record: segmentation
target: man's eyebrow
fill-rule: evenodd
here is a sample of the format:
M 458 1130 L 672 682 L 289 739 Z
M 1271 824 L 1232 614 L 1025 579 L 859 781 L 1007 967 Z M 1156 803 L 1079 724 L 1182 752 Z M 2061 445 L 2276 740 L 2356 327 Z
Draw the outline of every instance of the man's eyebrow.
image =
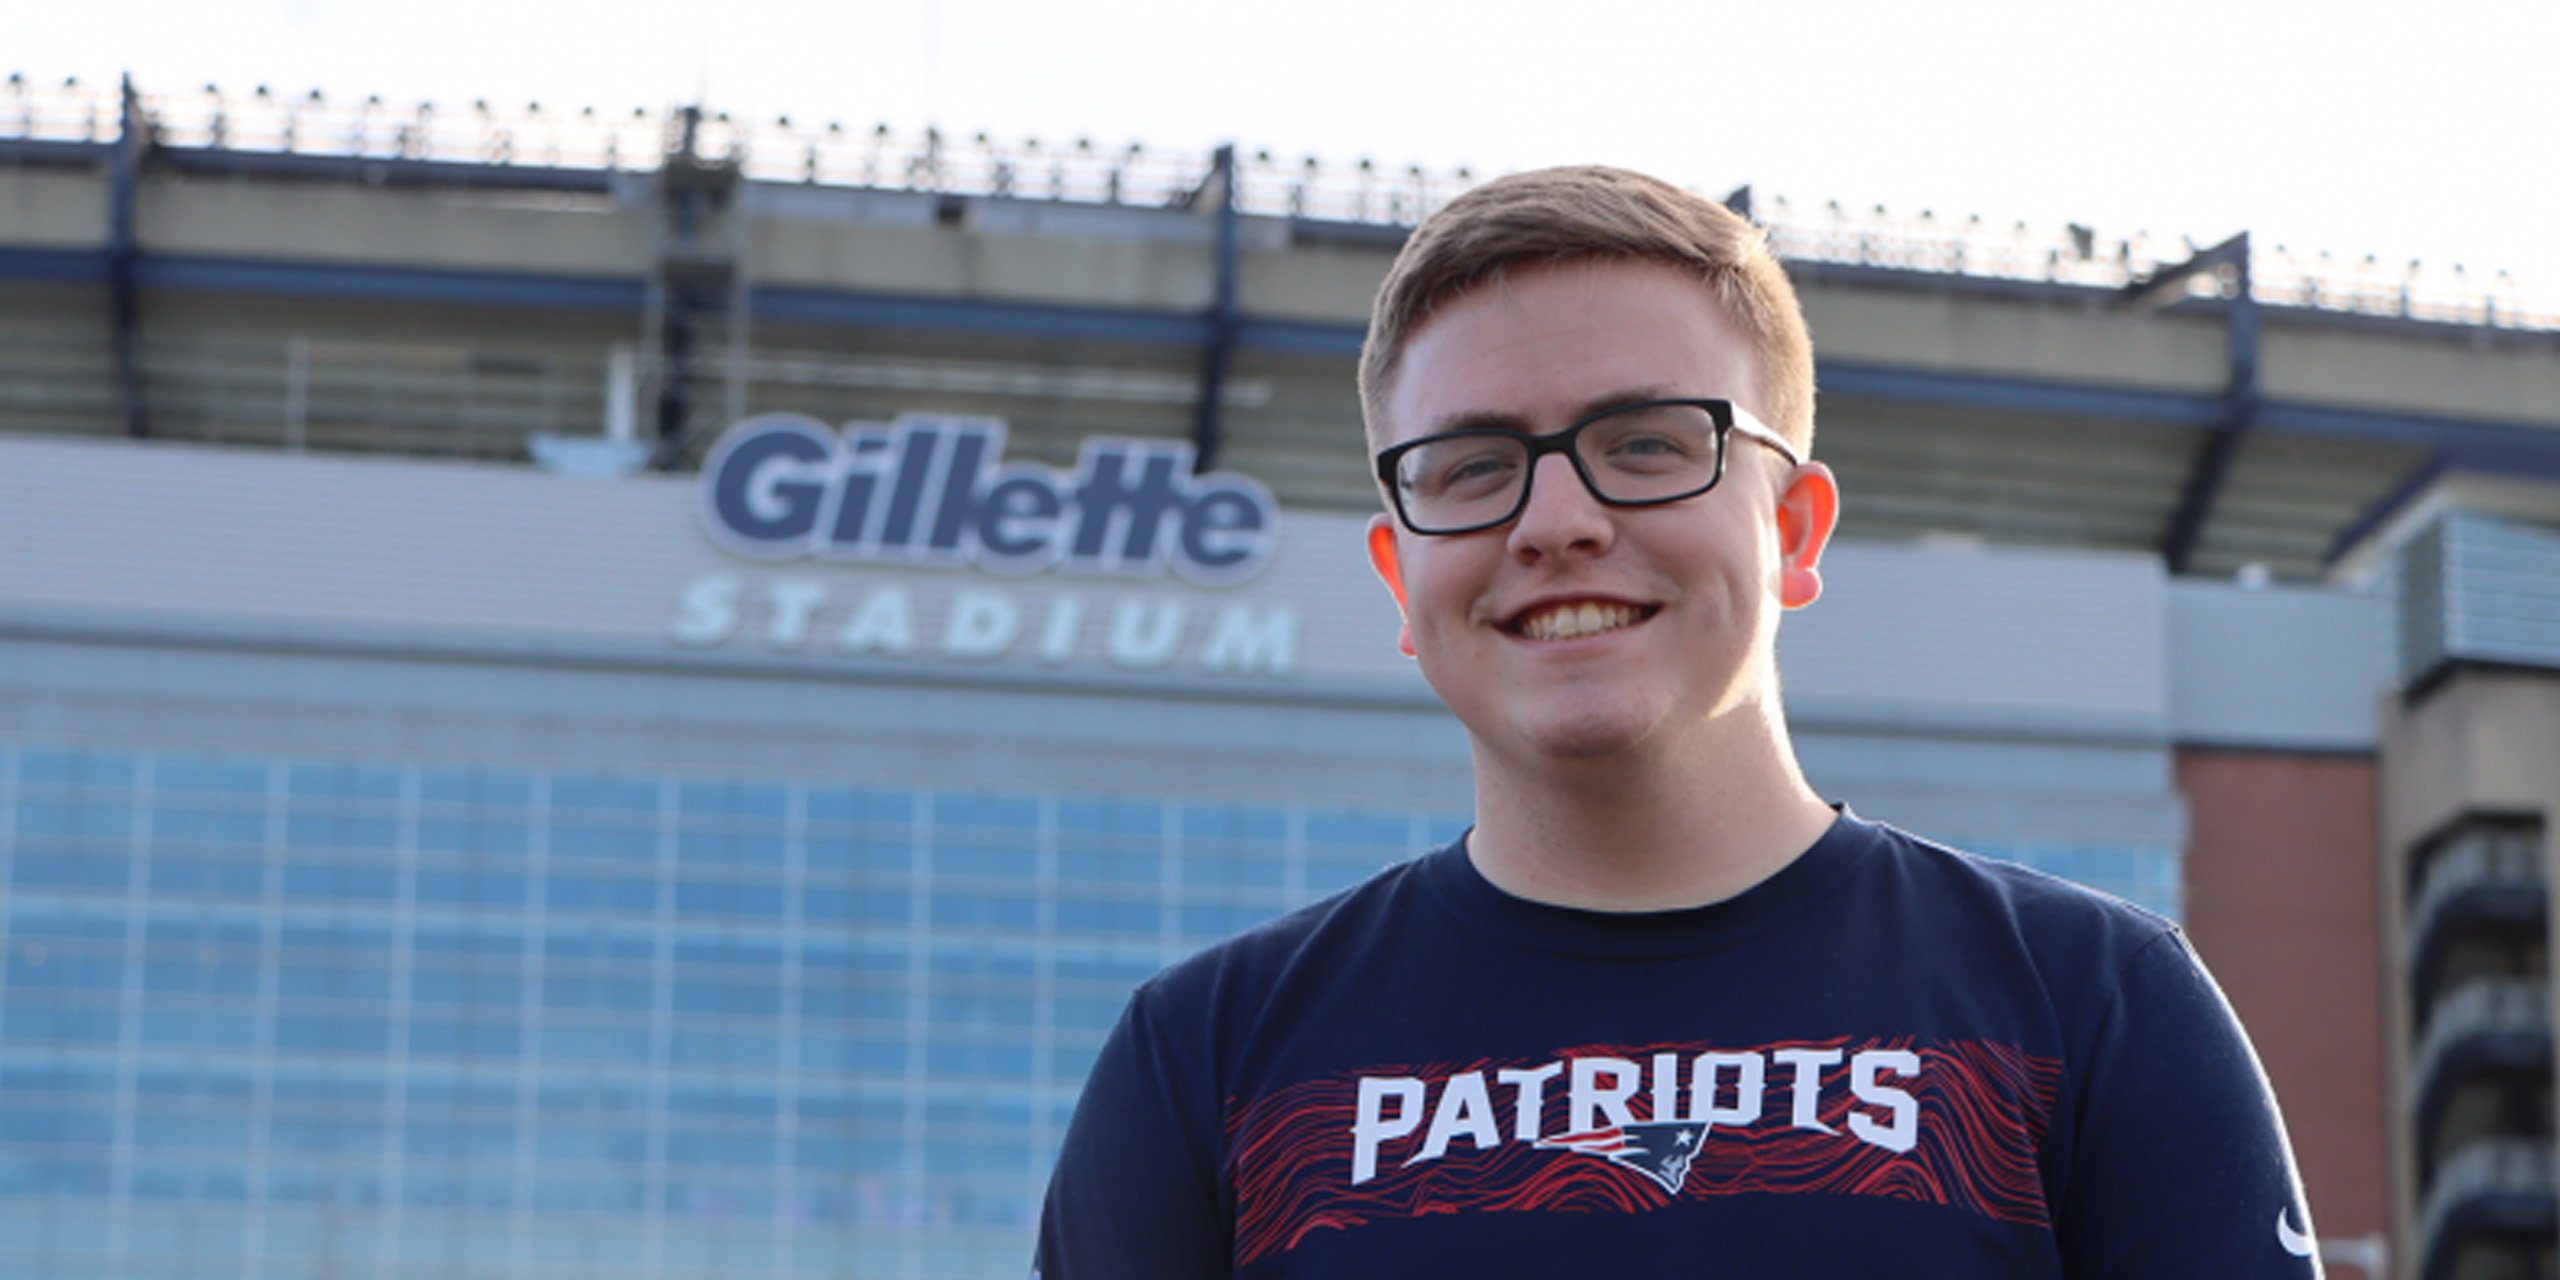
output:
M 1499 429 L 1538 434 L 1537 425 L 1525 415 L 1514 411 L 1495 409 L 1473 409 L 1453 412 L 1434 421 L 1428 435 L 1466 430 Z M 1680 393 L 1669 384 L 1647 384 L 1608 391 L 1586 399 L 1574 411 L 1573 420 L 1578 421 L 1607 410 L 1642 401 L 1678 397 Z

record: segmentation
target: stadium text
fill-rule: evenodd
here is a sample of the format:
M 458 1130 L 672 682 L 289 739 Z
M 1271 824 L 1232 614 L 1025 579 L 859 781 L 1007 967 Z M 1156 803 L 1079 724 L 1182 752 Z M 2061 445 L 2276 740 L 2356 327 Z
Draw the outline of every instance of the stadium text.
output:
M 1071 474 L 1035 463 L 1000 461 L 1007 428 L 999 420 L 908 415 L 889 425 L 850 423 L 840 435 L 805 414 L 775 413 L 752 417 L 729 429 L 704 462 L 700 511 L 707 533 L 722 549 L 749 559 L 829 558 L 907 565 L 974 566 L 1021 575 L 1054 568 L 1085 574 L 1145 576 L 1172 570 L 1201 585 L 1224 586 L 1250 578 L 1265 566 L 1278 540 L 1278 504 L 1260 482 L 1234 473 L 1193 474 L 1194 450 L 1185 442 L 1088 437 Z
M 924 658 L 988 662 L 1019 655 L 1053 667 L 1094 655 L 1125 671 L 1152 671 L 1184 664 L 1213 674 L 1285 677 L 1295 671 L 1297 619 L 1291 608 L 1226 601 L 1212 610 L 1177 597 L 1126 595 L 1099 600 L 1071 591 L 1036 595 L 972 587 L 939 594 L 896 581 L 852 585 L 812 578 L 778 577 L 758 582 L 727 573 L 697 577 L 683 589 L 669 636 L 687 647 L 713 647 L 746 634 L 779 651 L 822 651 L 850 657 Z

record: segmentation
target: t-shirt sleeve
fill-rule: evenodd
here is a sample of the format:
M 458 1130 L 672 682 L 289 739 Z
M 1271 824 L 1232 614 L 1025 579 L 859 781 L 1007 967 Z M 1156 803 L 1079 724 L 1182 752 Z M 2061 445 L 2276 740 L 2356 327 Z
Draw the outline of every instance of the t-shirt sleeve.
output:
M 2074 1112 L 2074 1138 L 2058 1225 L 2067 1275 L 2076 1280 L 2239 1277 L 2300 1279 L 2320 1275 L 2306 1206 L 2277 1105 L 2259 1063 L 2227 1001 L 2180 934 L 2169 930 L 2140 948 L 2125 967 L 2114 999 L 2095 1029 Z
M 1231 1275 L 1230 1231 L 1218 1169 L 1219 1109 L 1205 1063 L 1186 1059 L 1180 1044 L 1168 1037 L 1145 988 L 1130 1003 L 1100 1052 L 1069 1125 L 1044 1203 L 1033 1280 L 1207 1280 Z

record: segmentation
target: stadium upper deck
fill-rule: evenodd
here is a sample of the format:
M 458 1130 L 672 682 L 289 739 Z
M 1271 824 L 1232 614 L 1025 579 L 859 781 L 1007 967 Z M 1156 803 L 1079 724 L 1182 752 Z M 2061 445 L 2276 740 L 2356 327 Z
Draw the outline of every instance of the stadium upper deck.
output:
M 13 80 L 0 89 L 0 428 L 520 459 L 537 437 L 609 437 L 683 467 L 719 427 L 751 410 L 800 409 L 834 422 L 930 407 L 1006 417 L 1021 453 L 1064 459 L 1086 433 L 1186 436 L 1299 506 L 1367 506 L 1349 373 L 1372 288 L 1408 223 L 1471 181 L 1471 175 L 1247 156 L 894 132 L 686 111 L 623 116 L 212 92 L 157 95 Z M 2183 571 L 2318 577 L 2398 502 L 2449 469 L 2560 476 L 2560 311 L 2522 296 L 2504 276 L 2300 255 L 2243 239 L 2203 249 L 2184 239 L 1806 206 L 1738 191 L 1797 275 L 1822 356 L 1822 449 L 1851 485 L 1849 534 L 2156 550 Z

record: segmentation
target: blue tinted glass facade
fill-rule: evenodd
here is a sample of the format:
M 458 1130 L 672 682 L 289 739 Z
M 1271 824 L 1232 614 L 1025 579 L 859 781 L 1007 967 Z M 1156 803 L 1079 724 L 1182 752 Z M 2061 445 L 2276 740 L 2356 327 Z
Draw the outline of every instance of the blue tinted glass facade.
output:
M 426 762 L 186 755 L 0 743 L 0 1275 L 161 1277 L 796 1275 L 1015 1276 L 1024 1268 L 1038 1194 L 1080 1082 L 1129 988 L 1171 959 L 1457 834 L 1463 815 L 750 779 L 453 768 Z

